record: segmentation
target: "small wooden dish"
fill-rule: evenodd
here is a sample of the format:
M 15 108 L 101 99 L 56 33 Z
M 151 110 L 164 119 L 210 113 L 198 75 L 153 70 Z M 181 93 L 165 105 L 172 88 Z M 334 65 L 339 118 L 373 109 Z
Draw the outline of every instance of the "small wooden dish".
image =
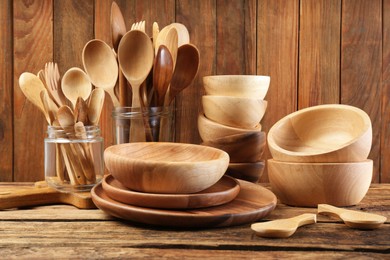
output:
M 252 133 L 261 132 L 261 128 L 262 128 L 261 124 L 259 124 L 253 129 L 246 129 L 227 126 L 213 121 L 207 118 L 202 114 L 198 116 L 198 129 L 200 136 L 204 142 L 214 141 L 214 140 L 228 136 L 233 135 L 239 134 Z
M 198 192 L 207 189 L 216 183 L 223 175 L 228 167 L 229 159 L 229 155 L 225 152 L 215 148 L 192 144 L 155 142 L 136 142 L 116 145 L 108 147 L 104 153 L 104 159 L 107 168 L 112 175 L 126 187 L 132 190 L 137 191 L 153 193 L 180 193 L 185 194 Z
M 253 132 L 251 133 L 247 133 L 232 135 L 224 137 L 219 138 L 214 140 L 201 143 L 204 145 L 220 149 L 228 153 L 230 158 L 230 163 L 238 163 L 236 162 L 244 163 L 248 163 L 259 162 L 262 158 L 265 149 L 266 143 L 266 132 Z
M 125 187 L 111 175 L 107 175 L 102 182 L 102 187 L 109 197 L 119 202 L 131 205 L 149 208 L 181 209 L 202 208 L 221 205 L 230 202 L 236 197 L 240 190 L 239 182 L 233 178 L 224 175 L 216 184 L 205 190 L 197 193 L 189 194 L 158 194 L 137 192 L 130 190 Z
M 259 185 L 244 181 L 238 180 L 241 188 L 239 193 L 235 199 L 229 203 L 220 206 L 198 209 L 179 210 L 165 209 L 153 209 L 129 205 L 115 201 L 109 197 L 102 187 L 101 183 L 95 186 L 91 191 L 92 199 L 96 206 L 108 214 L 123 219 L 140 223 L 158 226 L 180 227 L 193 228 L 218 227 L 239 225 L 252 223 L 266 216 L 275 209 L 277 201 L 276 196 L 269 190 Z
M 257 98 L 234 97 L 228 96 L 220 96 L 206 95 L 202 97 L 202 104 L 204 113 L 206 117 L 218 123 L 229 126 L 234 127 L 249 129 L 253 129 L 259 124 L 265 113 L 267 106 L 267 101 Z
M 355 162 L 364 161 L 367 157 L 370 151 L 372 142 L 372 130 L 370 118 L 363 110 L 349 105 L 332 104 L 330 105 L 322 105 L 306 108 L 295 112 L 283 118 L 273 125 L 268 134 L 268 145 L 274 160 L 289 162 Z
M 210 95 L 231 96 L 257 98 L 264 99 L 268 91 L 270 83 L 270 76 L 250 75 L 213 75 L 203 77 L 203 83 L 206 94 Z
M 268 162 L 268 176 L 272 189 L 281 201 L 286 204 L 294 206 L 298 206 L 317 207 L 317 204 L 330 204 L 336 206 L 350 206 L 358 204 L 364 197 L 368 190 L 372 180 L 373 164 L 373 160 L 366 160 L 361 162 L 345 163 L 297 163 L 281 162 L 270 159 Z

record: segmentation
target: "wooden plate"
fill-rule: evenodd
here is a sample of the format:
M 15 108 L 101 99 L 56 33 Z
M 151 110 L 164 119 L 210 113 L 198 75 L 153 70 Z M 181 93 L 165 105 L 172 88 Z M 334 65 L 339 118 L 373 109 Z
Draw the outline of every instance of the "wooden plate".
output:
M 243 224 L 252 223 L 266 216 L 275 208 L 277 201 L 276 196 L 270 191 L 262 186 L 245 181 L 238 180 L 241 188 L 239 194 L 232 202 L 219 206 L 200 209 L 186 210 L 178 210 L 156 209 L 146 208 L 124 204 L 116 201 L 110 198 L 103 189 L 101 184 L 96 185 L 91 192 L 92 198 L 96 206 L 110 215 L 123 219 L 141 223 L 161 226 L 180 227 L 215 227 L 239 225 Z
M 190 194 L 166 194 L 146 193 L 129 190 L 111 175 L 107 175 L 102 182 L 102 187 L 107 195 L 116 201 L 131 205 L 150 208 L 180 209 L 201 208 L 221 205 L 230 202 L 238 195 L 240 188 L 238 181 L 235 179 L 224 175 L 215 185 L 201 192 Z

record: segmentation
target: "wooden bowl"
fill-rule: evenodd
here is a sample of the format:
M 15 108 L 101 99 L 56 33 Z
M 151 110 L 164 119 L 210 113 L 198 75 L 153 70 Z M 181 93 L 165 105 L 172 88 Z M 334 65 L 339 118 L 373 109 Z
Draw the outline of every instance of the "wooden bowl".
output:
M 153 193 L 195 193 L 206 189 L 215 184 L 223 175 L 228 167 L 229 157 L 227 153 L 218 149 L 199 145 L 179 143 L 149 142 L 138 142 L 115 145 L 108 147 L 104 153 L 104 158 L 106 166 L 109 171 L 114 177 L 126 187 L 132 190 Z
M 260 122 L 263 117 L 267 107 L 267 101 L 262 99 L 254 98 L 237 97 L 225 96 L 220 96 L 206 95 L 202 97 L 202 104 L 204 113 L 206 117 L 216 122 L 229 126 L 241 128 L 252 129 Z
M 248 75 L 213 75 L 203 77 L 203 82 L 206 94 L 208 95 L 231 96 L 242 97 L 257 98 L 264 99 L 268 91 L 270 82 L 270 76 Z
M 294 206 L 300 206 L 317 207 L 317 204 L 323 203 L 338 206 L 350 206 L 358 204 L 363 198 L 368 190 L 371 182 L 373 169 L 373 164 L 372 160 L 366 160 L 361 162 L 345 163 L 299 163 L 281 162 L 270 159 L 268 162 L 268 176 L 272 189 L 281 201 L 286 204 Z
M 268 145 L 274 160 L 289 162 L 357 162 L 365 160 L 370 152 L 372 141 L 372 130 L 370 118 L 365 112 L 358 108 L 346 105 L 333 104 L 331 105 L 320 105 L 303 109 L 286 116 L 272 126 L 268 134 Z
M 265 162 L 263 161 L 259 161 L 261 162 L 251 163 L 229 163 L 229 166 L 226 172 L 226 175 L 228 175 L 232 177 L 256 183 L 258 182 L 262 175 L 265 167 Z
M 238 134 L 261 132 L 261 124 L 259 124 L 253 129 L 248 129 L 232 127 L 217 123 L 207 118 L 202 114 L 200 114 L 198 118 L 198 128 L 200 136 L 204 142 L 207 142 L 212 141 L 216 139 L 228 136 Z
M 228 153 L 230 158 L 230 163 L 242 162 L 240 163 L 258 162 L 260 161 L 264 151 L 266 144 L 266 132 L 253 132 L 251 133 L 245 133 L 241 134 L 231 135 L 206 142 L 203 142 L 202 145 L 204 145 L 220 149 Z

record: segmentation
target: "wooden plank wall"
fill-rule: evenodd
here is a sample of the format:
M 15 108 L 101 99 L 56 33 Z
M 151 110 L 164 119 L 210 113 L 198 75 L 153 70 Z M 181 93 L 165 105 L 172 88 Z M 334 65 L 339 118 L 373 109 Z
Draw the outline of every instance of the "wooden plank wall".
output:
M 116 0 L 126 19 L 127 28 L 135 21 L 145 20 L 150 35 L 152 22 L 157 21 L 161 28 L 172 22 L 180 22 L 188 27 L 192 44 L 198 45 L 201 55 L 200 71 L 193 85 L 182 93 L 176 101 L 177 112 L 176 123 L 176 142 L 200 143 L 200 138 L 196 128 L 197 116 L 202 110 L 200 101 L 203 94 L 202 77 L 206 75 L 223 74 L 254 74 L 271 76 L 270 90 L 266 98 L 270 104 L 262 122 L 265 132 L 280 118 L 298 109 L 323 103 L 340 103 L 354 105 L 364 110 L 370 115 L 373 125 L 373 144 L 370 158 L 374 159 L 374 173 L 373 182 L 390 182 L 390 112 L 390 0 L 204 0 Z M 47 61 L 57 61 L 61 74 L 71 67 L 82 67 L 81 52 L 85 43 L 92 38 L 102 39 L 110 44 L 110 8 L 112 0 L 1 0 L 0 5 L 0 101 L 2 105 L 0 109 L 0 181 L 33 181 L 43 179 L 43 142 L 45 135 L 46 124 L 41 112 L 25 99 L 18 86 L 19 75 L 26 70 L 37 74 Z M 111 113 L 112 105 L 107 98 L 102 117 L 101 126 L 106 146 L 112 144 Z M 266 173 L 260 181 L 268 181 Z M 265 159 L 271 155 L 266 151 Z

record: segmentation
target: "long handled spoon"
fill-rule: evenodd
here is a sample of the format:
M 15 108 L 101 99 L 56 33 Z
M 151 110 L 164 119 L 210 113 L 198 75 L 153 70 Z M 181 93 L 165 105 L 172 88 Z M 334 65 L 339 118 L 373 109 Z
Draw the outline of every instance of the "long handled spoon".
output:
M 180 92 L 191 84 L 198 72 L 200 60 L 199 50 L 194 45 L 190 44 L 185 44 L 178 48 L 178 52 L 175 70 L 174 71 L 169 89 L 169 100 L 168 105 L 172 102 L 176 96 Z
M 91 92 L 92 88 L 91 82 L 85 72 L 79 68 L 73 67 L 68 70 L 63 76 L 61 84 L 63 93 L 66 97 L 72 104 L 74 109 L 76 104 L 77 98 L 80 97 L 86 100 L 89 96 Z
M 27 99 L 37 107 L 40 111 L 44 113 L 46 120 L 50 125 L 51 122 L 50 117 L 43 105 L 40 95 L 41 92 L 46 89 L 43 83 L 38 76 L 28 72 L 25 72 L 20 75 L 19 80 L 19 85 L 21 90 Z
M 172 57 L 168 49 L 165 45 L 160 45 L 155 59 L 153 70 L 153 86 L 156 92 L 157 96 L 157 106 L 164 106 L 164 100 L 167 90 L 172 78 L 173 72 L 173 62 Z
M 104 91 L 100 88 L 95 88 L 92 92 L 89 100 L 88 107 L 88 118 L 91 124 L 94 125 L 98 125 L 100 117 L 101 112 L 103 107 L 105 95 L 104 96 Z
M 251 230 L 255 231 L 256 235 L 263 237 L 278 238 L 285 238 L 289 237 L 295 233 L 298 227 L 305 225 L 316 223 L 316 214 L 311 214 L 307 213 L 292 218 L 276 220 L 272 221 L 259 223 L 255 223 L 251 225 Z
M 118 77 L 118 66 L 117 61 L 115 55 L 112 51 L 108 44 L 101 40 L 93 39 L 86 43 L 83 49 L 82 54 L 82 60 L 84 68 L 94 86 L 104 89 L 110 96 L 113 102 L 113 105 L 116 107 L 120 105 L 118 100 L 115 95 L 114 90 Z
M 345 209 L 336 207 L 326 204 L 318 204 L 318 213 L 335 216 L 343 220 L 346 225 L 352 228 L 363 229 L 373 229 L 377 228 L 387 220 L 387 218 L 383 216 L 375 214 Z

